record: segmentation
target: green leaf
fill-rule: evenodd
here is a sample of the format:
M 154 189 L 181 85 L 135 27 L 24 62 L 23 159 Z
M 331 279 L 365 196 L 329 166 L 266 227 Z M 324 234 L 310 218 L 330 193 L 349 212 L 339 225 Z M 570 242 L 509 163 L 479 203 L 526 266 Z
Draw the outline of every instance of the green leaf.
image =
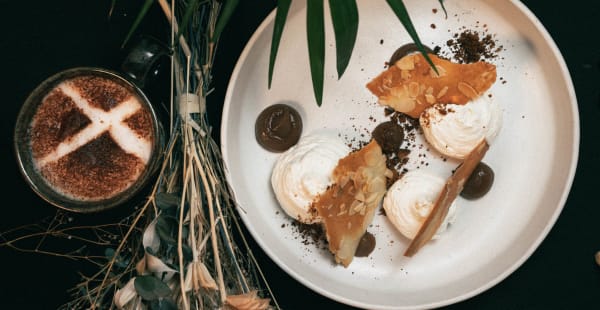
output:
M 160 192 L 156 194 L 155 199 L 156 204 L 159 209 L 164 210 L 176 207 L 178 207 L 180 203 L 181 198 L 180 197 L 173 194 L 162 192 Z
M 446 20 L 448 17 L 447 11 L 444 4 L 444 0 L 438 0 L 445 15 Z
M 158 217 L 155 229 L 157 234 L 161 240 L 171 245 L 177 245 L 177 239 L 174 237 L 176 229 L 178 228 L 178 224 L 176 219 L 167 216 L 162 214 Z
M 112 259 L 115 254 L 115 250 L 112 248 L 106 248 L 104 252 L 105 257 L 110 260 L 111 259 Z
M 163 282 L 153 276 L 147 275 L 145 276 L 140 276 L 135 278 L 134 282 L 134 286 L 137 292 L 143 299 L 148 300 L 157 300 L 157 299 L 169 296 L 171 292 L 170 288 Z
M 169 299 L 161 299 L 159 300 L 155 300 L 151 302 L 150 303 L 150 310 L 178 310 L 177 306 L 174 302 Z
M 307 0 L 307 37 L 309 54 L 309 58 L 314 95 L 318 106 L 321 106 L 322 102 L 324 75 L 325 49 L 324 11 L 323 0 Z
M 422 44 L 415 28 L 412 22 L 405 6 L 402 0 L 386 0 L 388 4 L 392 9 L 403 25 L 406 30 L 409 34 L 416 46 L 435 72 L 439 74 L 437 69 L 431 60 Z
M 223 7 L 216 24 L 214 33 L 212 38 L 212 42 L 217 42 L 222 32 L 236 8 L 240 0 L 225 0 Z
M 275 61 L 277 54 L 280 41 L 286 21 L 291 2 L 291 0 L 278 0 L 275 20 L 273 33 L 271 45 L 269 65 L 268 80 L 268 87 L 270 90 L 274 68 Z
M 145 0 L 145 1 L 135 20 L 126 37 L 122 45 L 122 47 L 124 47 L 131 37 L 147 13 L 154 1 L 155 0 Z
M 357 35 L 359 22 L 358 8 L 355 0 L 347 0 L 343 1 L 335 0 L 329 0 L 330 10 L 335 35 L 336 45 L 336 59 L 338 78 L 341 78 L 349 63 L 353 50 Z
M 198 6 L 199 0 L 191 0 L 186 6 L 184 14 L 179 25 L 178 34 L 177 32 L 176 38 L 178 38 L 186 33 L 190 19 L 194 11 L 198 9 Z

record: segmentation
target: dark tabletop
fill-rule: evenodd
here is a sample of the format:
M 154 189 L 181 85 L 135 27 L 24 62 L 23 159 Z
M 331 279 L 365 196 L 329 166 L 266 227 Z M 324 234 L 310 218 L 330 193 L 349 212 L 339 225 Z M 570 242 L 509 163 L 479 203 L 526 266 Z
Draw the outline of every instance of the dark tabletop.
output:
M 572 0 L 560 2 L 560 7 L 551 2 L 542 0 L 523 1 L 537 16 L 552 36 L 564 56 L 574 83 L 578 101 L 581 130 L 581 141 L 577 173 L 567 202 L 553 229 L 529 259 L 505 280 L 479 295 L 449 307 L 455 309 L 565 309 L 600 308 L 600 269 L 594 261 L 594 255 L 600 248 L 600 203 L 592 194 L 600 183 L 594 180 L 600 173 L 600 53 L 599 27 L 600 5 L 597 1 Z M 2 192 L 4 213 L 0 218 L 0 232 L 24 224 L 29 224 L 54 213 L 54 209 L 35 196 L 19 174 L 12 151 L 12 136 L 16 113 L 30 91 L 45 78 L 61 70 L 78 66 L 97 66 L 116 70 L 124 55 L 120 45 L 142 1 L 118 1 L 112 20 L 107 18 L 110 1 L 57 0 L 53 1 L 0 1 L 2 33 L 0 39 L 3 75 L 2 88 L 5 98 L 1 103 L 8 110 L 2 113 L 2 150 L 1 155 L 3 181 Z M 76 271 L 83 267 L 80 262 L 52 256 L 19 252 L 6 248 L 0 248 L 1 277 L 0 284 L 0 309 L 53 309 L 68 300 L 67 290 L 80 280 Z M 214 69 L 214 92 L 210 95 L 208 112 L 217 140 L 222 105 L 229 77 L 241 51 L 255 29 L 275 6 L 275 0 L 247 1 L 241 2 L 221 40 Z M 346 309 L 350 308 L 319 295 L 297 282 L 278 267 L 251 241 L 255 253 L 282 308 L 287 309 L 305 309 L 312 304 L 329 309 Z M 156 3 L 142 25 L 142 31 L 164 37 L 168 27 Z

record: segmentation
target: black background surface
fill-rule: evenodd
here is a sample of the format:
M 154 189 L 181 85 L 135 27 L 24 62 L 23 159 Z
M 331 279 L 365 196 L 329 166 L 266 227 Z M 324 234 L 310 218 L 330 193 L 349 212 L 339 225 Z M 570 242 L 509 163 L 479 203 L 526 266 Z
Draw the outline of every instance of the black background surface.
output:
M 556 2 L 529 0 L 524 2 L 542 22 L 559 47 L 566 61 L 574 83 L 578 100 L 581 125 L 581 141 L 578 168 L 570 196 L 556 224 L 542 244 L 521 267 L 499 284 L 475 297 L 448 307 L 452 309 L 562 309 L 600 308 L 600 269 L 594 261 L 594 253 L 600 249 L 600 205 L 596 196 L 600 166 L 600 149 L 597 145 L 600 137 L 600 43 L 598 39 L 600 12 L 599 2 L 579 0 Z M 18 109 L 29 93 L 45 78 L 61 70 L 79 66 L 97 66 L 117 70 L 123 57 L 122 41 L 143 1 L 119 1 L 110 21 L 107 16 L 111 1 L 58 0 L 54 1 L 0 1 L 1 21 L 2 81 L 3 107 L 1 127 L 2 198 L 4 211 L 0 219 L 0 232 L 24 224 L 29 224 L 54 213 L 54 209 L 46 204 L 31 191 L 20 175 L 12 151 L 12 133 Z M 0 247 L 0 309 L 54 309 L 69 299 L 66 291 L 80 280 L 77 271 L 84 267 L 80 262 L 44 255 L 23 253 Z M 214 69 L 214 91 L 209 98 L 209 114 L 217 140 L 222 104 L 230 74 L 244 46 L 256 28 L 275 6 L 275 1 L 245 1 L 241 2 L 221 40 Z M 282 309 L 305 309 L 315 305 L 329 309 L 346 309 L 351 308 L 321 296 L 298 283 L 279 268 L 252 242 L 257 256 Z M 156 3 L 141 26 L 143 32 L 166 38 L 169 28 Z M 154 88 L 149 94 L 159 101 L 161 92 Z M 90 217 L 78 216 L 76 220 L 89 221 Z M 95 215 L 94 220 L 115 214 Z

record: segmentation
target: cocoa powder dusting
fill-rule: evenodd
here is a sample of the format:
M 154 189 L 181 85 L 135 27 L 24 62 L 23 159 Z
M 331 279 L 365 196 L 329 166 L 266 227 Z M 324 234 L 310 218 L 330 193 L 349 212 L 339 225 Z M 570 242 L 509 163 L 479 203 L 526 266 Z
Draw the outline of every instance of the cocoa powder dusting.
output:
M 142 108 L 132 115 L 123 121 L 132 130 L 141 138 L 150 139 L 152 138 L 153 129 L 151 117 L 149 112 Z
M 33 157 L 37 159 L 44 157 L 54 151 L 59 144 L 73 136 L 92 122 L 75 104 L 70 97 L 66 96 L 60 89 L 53 89 L 43 100 L 37 110 L 31 125 L 30 141 Z
M 68 195 L 83 200 L 93 201 L 111 196 L 122 191 L 135 181 L 144 169 L 145 165 L 138 157 L 127 153 L 113 140 L 109 133 L 105 132 L 94 140 L 54 162 L 49 163 L 41 169 L 41 173 L 51 185 L 62 190 Z
M 97 76 L 80 76 L 72 79 L 70 82 L 74 88 L 78 90 L 83 98 L 87 100 L 92 106 L 103 109 L 104 111 L 108 111 L 125 100 L 131 95 L 131 91 L 109 79 Z
M 498 54 L 503 48 L 503 46 L 499 45 L 492 34 L 483 32 L 481 33 L 473 30 L 467 29 L 459 33 L 455 33 L 452 38 L 445 43 L 449 48 L 452 54 L 452 58 L 459 63 L 473 63 L 479 61 L 488 61 L 496 58 Z

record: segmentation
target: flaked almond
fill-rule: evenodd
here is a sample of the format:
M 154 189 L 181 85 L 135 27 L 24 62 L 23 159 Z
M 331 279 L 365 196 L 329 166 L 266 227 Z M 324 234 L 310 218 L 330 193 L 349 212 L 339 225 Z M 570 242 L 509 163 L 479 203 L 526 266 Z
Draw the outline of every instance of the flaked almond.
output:
M 463 82 L 459 82 L 458 85 L 458 90 L 465 96 L 471 99 L 475 99 L 475 98 L 479 97 L 479 93 L 470 85 L 467 83 Z
M 416 82 L 410 82 L 408 86 L 408 93 L 409 97 L 414 98 L 416 98 L 419 94 L 420 87 L 418 83 Z
M 390 96 L 384 96 L 380 98 L 380 102 L 384 104 L 389 106 L 395 110 L 401 112 L 408 112 L 414 109 L 415 105 L 415 100 L 409 97 L 406 85 L 402 85 L 401 87 L 396 87 L 390 90 Z
M 361 201 L 365 201 L 365 195 L 363 191 L 358 191 L 356 195 L 355 194 L 354 199 L 363 202 Z
M 415 66 L 415 58 L 411 56 L 406 56 L 408 57 L 404 57 L 397 61 L 396 61 L 395 65 L 398 69 L 403 70 L 414 70 Z
M 427 103 L 432 104 L 434 104 L 436 101 L 436 97 L 435 97 L 431 94 L 427 93 L 425 94 L 425 98 L 427 102 Z
M 411 77 L 410 71 L 408 70 L 401 70 L 400 73 L 401 79 L 406 80 L 410 79 Z
M 441 98 L 443 96 L 447 93 L 448 89 L 449 89 L 448 86 L 444 86 L 437 95 L 437 99 Z
M 430 71 L 430 76 L 433 78 L 440 78 L 446 75 L 447 73 L 447 72 L 445 68 L 439 65 L 436 65 L 437 73 L 433 70 Z
M 342 188 L 346 186 L 350 179 L 351 178 L 347 175 L 345 175 L 340 178 L 339 187 Z
M 394 174 L 394 172 L 392 170 L 388 169 L 386 169 L 384 176 L 387 178 L 391 178 L 389 179 L 393 178 Z

